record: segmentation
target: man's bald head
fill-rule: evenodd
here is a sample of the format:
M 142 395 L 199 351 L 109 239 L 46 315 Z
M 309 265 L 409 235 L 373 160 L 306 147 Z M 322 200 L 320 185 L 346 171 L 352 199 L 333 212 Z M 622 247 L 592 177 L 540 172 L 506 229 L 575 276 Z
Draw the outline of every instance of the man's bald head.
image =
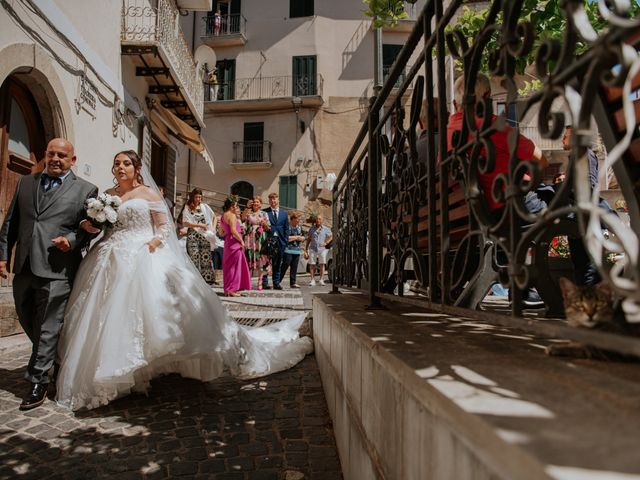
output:
M 67 140 L 63 138 L 55 138 L 48 143 L 47 150 L 45 154 L 46 170 L 48 175 L 55 177 L 59 177 L 65 175 L 69 170 L 76 163 L 76 159 L 73 145 Z

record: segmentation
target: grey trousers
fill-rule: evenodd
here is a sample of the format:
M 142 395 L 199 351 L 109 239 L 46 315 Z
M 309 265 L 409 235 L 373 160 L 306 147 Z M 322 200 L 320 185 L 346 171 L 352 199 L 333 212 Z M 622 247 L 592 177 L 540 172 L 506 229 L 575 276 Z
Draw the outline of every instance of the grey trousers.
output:
M 48 372 L 53 367 L 56 360 L 58 340 L 63 326 L 65 309 L 71 290 L 71 283 L 69 279 L 55 280 L 35 276 L 29 269 L 25 271 L 15 275 L 13 282 L 13 293 L 18 317 L 22 327 L 32 342 L 32 352 L 25 376 L 27 380 L 33 383 L 50 383 Z

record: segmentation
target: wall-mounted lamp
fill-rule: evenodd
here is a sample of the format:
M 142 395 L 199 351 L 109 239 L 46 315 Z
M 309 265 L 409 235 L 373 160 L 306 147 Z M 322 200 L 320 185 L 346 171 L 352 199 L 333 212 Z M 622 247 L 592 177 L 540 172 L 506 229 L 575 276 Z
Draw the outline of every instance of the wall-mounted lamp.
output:
M 300 112 L 299 111 L 301 107 L 303 102 L 301 98 L 297 96 L 292 98 L 293 107 L 296 114 Z

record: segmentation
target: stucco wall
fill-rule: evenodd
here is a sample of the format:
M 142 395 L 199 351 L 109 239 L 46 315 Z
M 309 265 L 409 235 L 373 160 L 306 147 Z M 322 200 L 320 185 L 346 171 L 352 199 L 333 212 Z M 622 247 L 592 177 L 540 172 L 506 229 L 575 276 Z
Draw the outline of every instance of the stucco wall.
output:
M 235 59 L 235 79 L 292 75 L 292 56 L 317 55 L 317 71 L 323 78 L 323 105 L 318 109 L 302 108 L 299 113 L 297 129 L 294 109 L 276 112 L 239 112 L 235 114 L 206 114 L 203 136 L 214 154 L 216 175 L 208 176 L 203 165 L 192 163 L 190 183 L 215 191 L 227 192 L 234 182 L 243 180 L 253 184 L 257 194 L 278 190 L 280 175 L 298 175 L 297 208 L 329 213 L 330 206 L 317 197 L 330 198 L 328 190 L 318 191 L 312 187 L 318 174 L 338 173 L 366 116 L 367 99 L 373 93 L 374 34 L 370 27 L 370 19 L 363 14 L 364 5 L 359 2 L 346 2 L 338 0 L 315 2 L 315 16 L 289 19 L 289 0 L 273 0 L 269 2 L 242 1 L 242 15 L 247 19 L 245 46 L 215 47 L 217 60 Z M 230 166 L 232 159 L 232 141 L 243 141 L 243 123 L 264 121 L 264 139 L 273 142 L 273 167 L 267 170 L 238 170 Z M 383 43 L 402 45 L 409 33 L 384 31 Z M 204 13 L 197 13 L 196 27 L 197 35 L 196 47 L 207 40 L 201 36 Z M 179 180 L 187 184 L 187 167 L 179 165 Z M 304 134 L 300 128 L 300 119 L 306 124 Z M 307 183 L 312 184 L 311 192 L 304 191 Z M 183 25 L 191 25 L 193 20 L 185 19 Z M 424 2 L 420 0 L 416 6 L 418 12 Z
M 101 190 L 113 186 L 111 168 L 114 153 L 126 149 L 139 150 L 139 120 L 131 116 L 124 122 L 114 122 L 114 109 L 97 98 L 95 109 L 90 112 L 76 108 L 76 101 L 79 97 L 81 79 L 87 63 L 94 68 L 102 81 L 87 67 L 87 77 L 103 96 L 106 103 L 113 103 L 116 96 L 129 107 L 144 106 L 148 88 L 146 81 L 135 75 L 135 67 L 129 57 L 121 55 L 120 33 L 121 17 L 121 2 L 87 3 L 81 0 L 55 1 L 33 0 L 36 5 L 73 46 L 69 45 L 49 27 L 43 19 L 33 12 L 25 12 L 23 5 L 18 2 L 12 4 L 18 19 L 12 18 L 6 8 L 0 8 L 0 85 L 10 74 L 18 72 L 21 79 L 33 90 L 42 111 L 51 105 L 52 115 L 44 113 L 47 135 L 65 135 L 75 146 L 77 158 L 76 174 L 96 184 Z M 176 141 L 174 146 L 182 156 L 184 147 Z M 39 38 L 30 36 L 29 29 L 39 32 Z M 80 55 L 73 51 L 79 49 Z

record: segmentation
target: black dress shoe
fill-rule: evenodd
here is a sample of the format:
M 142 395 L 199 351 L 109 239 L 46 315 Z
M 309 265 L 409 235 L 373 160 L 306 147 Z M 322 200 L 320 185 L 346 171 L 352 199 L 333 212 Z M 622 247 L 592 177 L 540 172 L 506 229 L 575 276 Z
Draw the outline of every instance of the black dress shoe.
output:
M 48 384 L 40 383 L 32 383 L 30 389 L 28 393 L 23 400 L 20 406 L 20 410 L 28 410 L 40 406 L 44 402 L 48 388 Z
M 273 289 L 276 290 L 283 290 L 283 287 L 280 285 L 274 285 Z
M 261 287 L 265 290 L 270 290 L 272 287 L 268 285 L 264 285 Z

